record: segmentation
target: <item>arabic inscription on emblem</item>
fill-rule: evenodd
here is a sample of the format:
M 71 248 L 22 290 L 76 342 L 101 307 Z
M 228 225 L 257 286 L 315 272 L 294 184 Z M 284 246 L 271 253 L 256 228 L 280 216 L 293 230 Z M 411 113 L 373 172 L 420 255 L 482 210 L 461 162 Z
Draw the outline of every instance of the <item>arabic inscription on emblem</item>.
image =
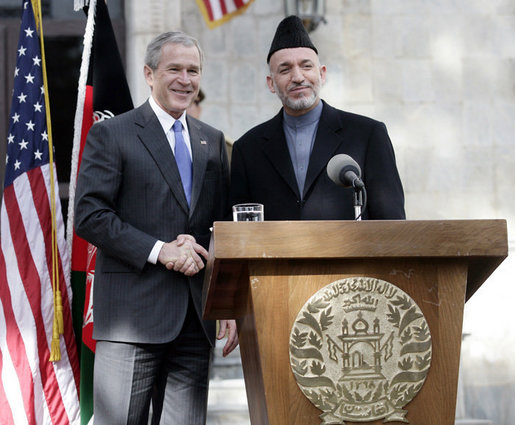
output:
M 345 421 L 364 422 L 382 419 L 386 422 L 398 421 L 407 423 L 405 405 L 411 401 L 421 389 L 430 367 L 432 351 L 430 330 L 422 312 L 410 296 L 389 282 L 369 277 L 356 277 L 335 281 L 318 291 L 305 303 L 293 325 L 290 336 L 290 360 L 292 371 L 302 392 L 321 411 L 322 425 L 337 424 L 345 425 Z

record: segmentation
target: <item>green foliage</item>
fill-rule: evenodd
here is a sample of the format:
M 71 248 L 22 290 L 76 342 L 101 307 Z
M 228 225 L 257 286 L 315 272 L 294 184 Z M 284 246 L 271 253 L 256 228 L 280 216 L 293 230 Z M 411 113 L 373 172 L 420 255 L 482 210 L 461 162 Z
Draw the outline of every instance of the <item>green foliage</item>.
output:
M 412 337 L 411 329 L 409 328 L 403 332 L 403 333 L 400 339 L 401 339 L 401 342 L 403 345 L 410 341 Z
M 430 364 L 431 358 L 431 353 L 426 353 L 423 357 L 421 356 L 417 356 L 416 359 L 416 368 L 419 370 L 424 370 L 428 368 Z
M 395 407 L 399 408 L 403 406 L 402 400 L 402 396 L 407 387 L 404 383 L 403 385 L 395 386 L 390 393 L 390 400 Z
M 323 391 L 325 390 L 319 391 L 311 390 L 306 392 L 306 395 L 313 404 L 321 410 L 325 411 L 329 411 L 333 409 L 335 404 L 339 403 L 334 397 L 334 393 L 327 391 Z M 331 403 L 331 399 L 333 399 L 333 403 Z
M 422 314 L 418 312 L 417 306 L 413 306 L 405 313 L 399 325 L 399 331 L 402 332 L 409 324 L 423 316 Z
M 308 361 L 304 360 L 300 362 L 293 358 L 291 359 L 292 367 L 292 368 L 296 374 L 303 376 L 305 376 L 306 375 L 308 371 L 307 362 Z
M 417 392 L 415 389 L 415 385 L 411 385 L 407 387 L 407 388 L 399 399 L 398 402 L 398 407 L 404 406 L 406 404 L 414 398 Z
M 301 333 L 299 329 L 296 326 L 291 337 L 291 342 L 294 346 L 298 348 L 302 348 L 306 343 L 307 336 L 307 332 L 305 332 Z
M 308 304 L 307 308 L 310 313 L 315 314 L 324 309 L 329 305 L 329 302 L 324 300 L 323 298 L 318 298 L 318 299 Z
M 410 370 L 413 366 L 413 359 L 412 361 L 411 357 L 407 357 L 400 361 L 399 360 L 398 365 L 401 370 Z
M 321 362 L 317 361 L 313 361 L 311 365 L 311 372 L 315 375 L 320 376 L 326 372 L 326 367 Z
M 355 398 L 354 397 L 350 391 L 348 390 L 344 384 L 338 384 L 337 387 L 337 389 L 340 394 L 340 398 L 342 398 L 347 401 L 352 403 L 356 402 Z
M 412 303 L 407 296 L 397 296 L 397 298 L 396 299 L 392 301 L 392 304 L 399 307 L 403 310 L 405 310 L 409 309 L 412 305 Z
M 337 404 L 337 399 L 336 401 L 332 403 L 330 402 L 335 399 L 334 398 L 335 395 L 333 391 L 325 390 L 321 390 L 320 392 L 320 396 L 321 404 L 319 408 L 322 410 L 332 410 L 332 405 L 336 402 Z
M 297 322 L 304 324 L 308 326 L 315 331 L 318 335 L 322 336 L 322 331 L 318 322 L 313 315 L 305 311 L 304 310 L 303 315 L 303 317 Z
M 309 399 L 316 407 L 320 408 L 323 402 L 322 398 L 319 393 L 313 390 L 309 390 L 311 391 L 306 391 L 306 395 Z
M 415 337 L 418 341 L 423 341 L 427 340 L 430 336 L 430 332 L 426 322 L 425 322 L 419 327 L 414 327 Z
M 391 312 L 387 314 L 388 321 L 398 328 L 401 319 L 400 318 L 400 313 L 398 308 L 394 307 L 391 306 L 393 305 L 388 304 L 388 308 Z
M 322 339 L 317 335 L 313 332 L 310 332 L 308 341 L 309 341 L 310 344 L 320 350 L 321 349 L 323 345 L 322 343 Z
M 342 398 L 341 393 L 341 391 L 337 388 L 334 390 L 322 390 L 321 392 L 326 398 L 327 402 L 332 405 L 334 406 L 340 404 Z
M 322 330 L 326 331 L 333 322 L 334 316 L 331 315 L 332 308 L 331 307 L 326 310 L 322 311 L 321 315 L 320 316 L 320 323 L 322 327 Z

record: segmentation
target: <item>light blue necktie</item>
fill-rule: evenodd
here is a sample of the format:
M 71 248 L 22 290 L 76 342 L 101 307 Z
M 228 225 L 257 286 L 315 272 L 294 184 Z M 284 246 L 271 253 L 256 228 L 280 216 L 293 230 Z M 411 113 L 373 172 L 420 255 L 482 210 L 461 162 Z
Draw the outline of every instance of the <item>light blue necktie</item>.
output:
M 184 140 L 182 133 L 182 125 L 180 121 L 176 120 L 172 127 L 175 137 L 175 157 L 181 178 L 182 183 L 188 204 L 190 206 L 192 179 L 192 163 L 189 151 Z

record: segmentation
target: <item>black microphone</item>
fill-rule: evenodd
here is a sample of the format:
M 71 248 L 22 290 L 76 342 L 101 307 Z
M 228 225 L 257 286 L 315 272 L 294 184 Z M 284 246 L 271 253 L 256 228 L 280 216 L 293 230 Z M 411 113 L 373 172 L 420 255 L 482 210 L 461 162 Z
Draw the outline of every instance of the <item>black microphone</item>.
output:
M 351 157 L 345 154 L 338 154 L 331 158 L 327 165 L 327 173 L 330 179 L 336 184 L 345 187 L 353 187 L 356 189 L 364 189 L 364 184 L 361 178 L 361 171 L 357 162 Z

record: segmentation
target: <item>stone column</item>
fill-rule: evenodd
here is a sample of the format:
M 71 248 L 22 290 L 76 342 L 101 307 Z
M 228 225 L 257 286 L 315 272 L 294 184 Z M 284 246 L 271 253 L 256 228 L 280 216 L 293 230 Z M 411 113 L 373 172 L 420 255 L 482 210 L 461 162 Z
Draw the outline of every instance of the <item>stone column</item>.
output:
M 148 43 L 157 35 L 166 31 L 181 29 L 181 0 L 125 0 L 125 6 L 126 38 L 126 46 L 127 68 L 126 73 L 134 105 L 137 106 L 144 102 L 150 94 L 150 90 L 144 79 L 143 72 L 145 50 Z

